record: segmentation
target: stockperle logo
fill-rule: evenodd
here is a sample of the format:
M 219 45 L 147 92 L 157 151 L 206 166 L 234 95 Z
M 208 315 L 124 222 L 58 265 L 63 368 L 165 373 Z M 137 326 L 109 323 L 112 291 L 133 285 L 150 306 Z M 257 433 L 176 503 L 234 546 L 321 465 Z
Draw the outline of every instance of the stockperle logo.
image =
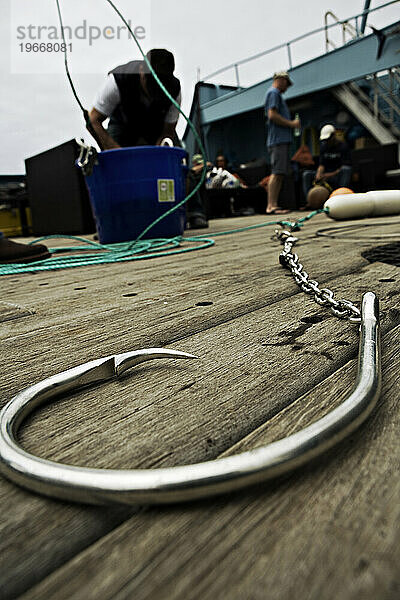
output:
M 124 16 L 126 23 L 114 12 L 108 3 L 100 0 L 65 0 L 60 3 L 63 20 L 63 33 L 60 24 L 55 0 L 47 2 L 40 0 L 11 0 L 11 73 L 61 73 L 64 61 L 60 59 L 60 54 L 66 52 L 75 73 L 102 73 L 119 62 L 121 57 L 138 58 L 138 52 L 134 37 L 143 45 L 146 51 L 151 47 L 150 26 L 150 2 L 145 0 L 141 3 L 132 4 L 131 0 L 119 0 L 118 8 Z

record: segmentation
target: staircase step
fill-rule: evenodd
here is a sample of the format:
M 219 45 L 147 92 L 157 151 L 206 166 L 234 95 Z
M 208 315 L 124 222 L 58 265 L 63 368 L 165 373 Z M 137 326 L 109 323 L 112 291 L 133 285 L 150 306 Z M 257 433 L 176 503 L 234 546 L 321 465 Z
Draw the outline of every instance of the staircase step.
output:
M 397 134 L 392 130 L 393 124 L 383 123 L 382 114 L 381 112 L 377 118 L 374 114 L 369 103 L 361 102 L 360 94 L 355 91 L 359 87 L 352 83 L 349 85 L 342 85 L 332 91 L 335 96 L 366 128 L 381 144 L 397 142 L 398 138 Z M 364 97 L 366 95 L 360 90 Z

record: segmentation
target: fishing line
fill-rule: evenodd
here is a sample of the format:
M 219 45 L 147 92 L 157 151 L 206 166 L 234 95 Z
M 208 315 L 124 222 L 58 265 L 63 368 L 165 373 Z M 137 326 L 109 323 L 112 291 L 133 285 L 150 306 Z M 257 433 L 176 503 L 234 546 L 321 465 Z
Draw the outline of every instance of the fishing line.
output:
M 340 237 L 342 239 L 352 241 L 354 240 L 359 241 L 377 241 L 399 239 L 400 237 L 400 233 L 395 233 L 397 232 L 386 234 L 378 235 L 356 236 L 351 233 L 373 227 L 375 229 L 378 227 L 400 224 L 400 221 L 390 221 L 390 223 L 378 222 L 370 223 L 354 224 L 336 227 L 330 227 L 318 230 L 315 236 L 323 237 L 336 238 Z
M 88 111 L 83 105 L 80 100 L 75 88 L 69 69 L 67 51 L 67 47 L 64 30 L 63 22 L 59 0 L 55 0 L 56 2 L 57 10 L 60 23 L 62 37 L 64 50 L 64 63 L 67 77 L 71 87 L 74 96 L 82 112 L 85 121 L 86 127 L 91 134 L 99 145 L 100 149 L 102 149 L 102 145 L 91 123 Z
M 80 108 L 84 115 L 87 114 L 88 116 L 88 111 L 84 107 L 81 102 L 75 88 L 69 69 L 67 53 L 67 48 L 65 36 L 64 32 L 64 28 L 60 5 L 59 0 L 55 0 L 56 2 L 57 10 L 61 28 L 61 33 L 64 46 L 64 63 L 67 77 L 69 81 L 72 91 L 77 102 Z M 86 116 L 85 121 L 87 122 Z

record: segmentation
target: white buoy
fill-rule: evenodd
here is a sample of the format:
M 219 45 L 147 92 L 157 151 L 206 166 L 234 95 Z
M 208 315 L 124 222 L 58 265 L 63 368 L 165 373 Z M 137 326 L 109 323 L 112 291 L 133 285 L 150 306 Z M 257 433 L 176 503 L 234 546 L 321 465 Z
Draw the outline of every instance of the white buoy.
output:
M 366 193 L 367 196 L 373 198 L 374 202 L 374 207 L 373 211 L 372 216 L 380 216 L 387 215 L 400 214 L 400 190 L 380 190 L 378 191 L 371 191 Z
M 358 218 L 372 216 L 378 216 L 400 214 L 400 190 L 376 190 L 365 193 L 345 194 L 333 196 L 325 202 L 324 207 L 329 209 L 328 215 L 335 220 Z
M 325 202 L 324 207 L 329 209 L 328 215 L 332 218 L 338 220 L 354 218 L 366 217 L 372 212 L 374 205 L 374 199 L 371 197 L 367 197 L 366 193 L 356 193 L 352 194 L 347 194 L 337 195 L 330 198 Z

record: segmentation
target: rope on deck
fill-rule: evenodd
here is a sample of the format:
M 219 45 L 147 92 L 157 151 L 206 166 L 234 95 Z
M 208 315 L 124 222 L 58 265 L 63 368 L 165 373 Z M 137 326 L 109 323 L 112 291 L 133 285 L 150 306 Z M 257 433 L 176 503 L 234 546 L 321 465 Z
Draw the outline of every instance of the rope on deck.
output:
M 0 264 L 0 275 L 13 275 L 88 266 L 154 258 L 165 256 L 170 256 L 207 248 L 215 244 L 214 240 L 205 234 L 189 237 L 178 236 L 168 239 L 152 239 L 104 245 L 78 236 L 56 235 L 45 236 L 34 240 L 29 244 L 33 244 L 52 239 L 67 239 L 79 241 L 83 245 L 72 247 L 64 247 L 49 249 L 52 255 L 49 259 L 28 263 Z M 213 233 L 213 237 L 233 234 L 274 225 L 293 226 L 293 221 L 276 220 L 248 226 L 242 228 Z M 328 211 L 321 209 L 312 212 L 296 221 L 295 223 L 300 227 L 307 221 L 316 215 Z M 60 253 L 75 252 L 73 256 L 56 256 Z M 187 243 L 191 245 L 182 246 Z

